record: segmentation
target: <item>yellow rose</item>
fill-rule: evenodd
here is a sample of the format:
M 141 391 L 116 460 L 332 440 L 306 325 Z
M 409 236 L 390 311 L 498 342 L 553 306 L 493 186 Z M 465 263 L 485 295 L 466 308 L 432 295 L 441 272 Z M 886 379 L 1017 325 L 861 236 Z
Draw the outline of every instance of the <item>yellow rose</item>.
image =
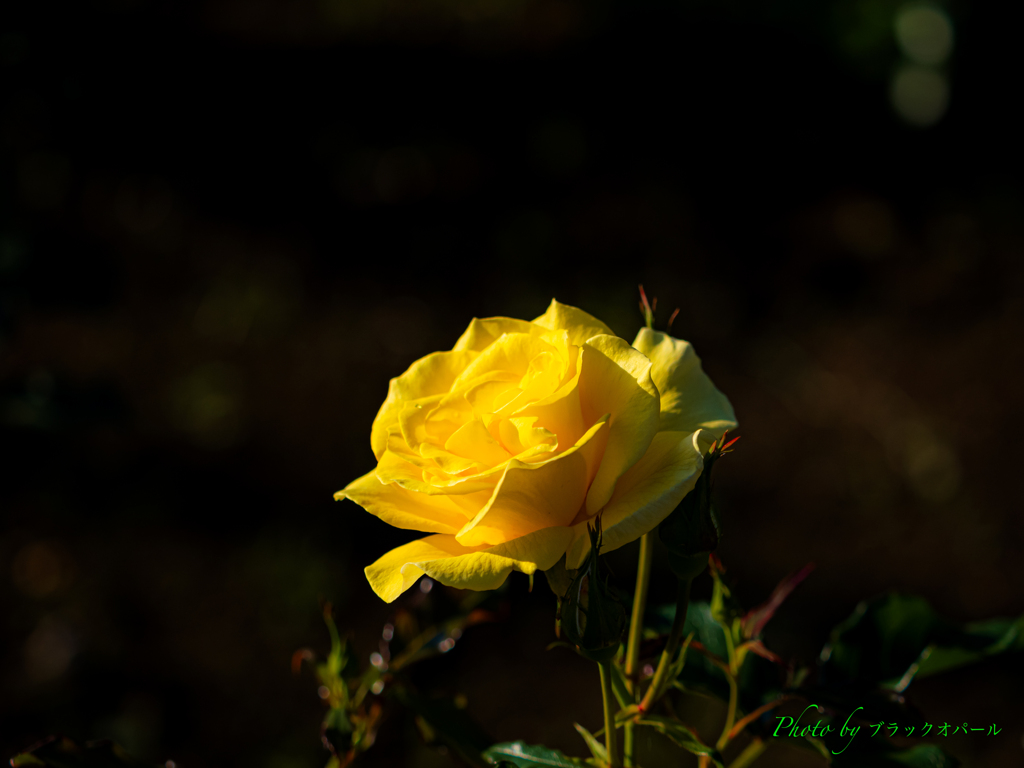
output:
M 586 524 L 601 514 L 605 552 L 623 546 L 655 528 L 693 487 L 702 469 L 702 454 L 711 441 L 736 425 L 731 405 L 705 375 L 691 345 L 666 334 L 643 328 L 631 346 L 597 319 L 576 308 L 553 301 L 545 313 L 531 322 L 508 318 L 475 319 L 451 350 L 427 355 L 390 383 L 388 394 L 372 425 L 371 444 L 378 463 L 376 468 L 334 495 L 349 499 L 391 525 L 435 534 L 396 548 L 364 570 L 373 589 L 383 600 L 391 602 L 425 573 L 445 585 L 480 590 L 497 588 L 514 569 L 529 574 L 550 568 L 565 554 L 567 568 L 579 567 L 591 546 Z

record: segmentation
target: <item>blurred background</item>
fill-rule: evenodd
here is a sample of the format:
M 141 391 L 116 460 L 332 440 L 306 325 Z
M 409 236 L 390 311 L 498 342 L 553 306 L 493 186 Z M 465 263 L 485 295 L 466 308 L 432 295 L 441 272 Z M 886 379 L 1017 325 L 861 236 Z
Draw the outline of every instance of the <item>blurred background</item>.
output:
M 727 533 L 720 551 L 745 605 L 760 603 L 780 578 L 812 560 L 818 567 L 767 627 L 768 647 L 807 664 L 859 599 L 896 589 L 923 595 L 956 622 L 1024 612 L 1024 530 L 1019 440 L 1024 424 L 1024 200 L 1018 99 L 1021 16 L 961 2 L 923 4 L 889 0 L 593 0 L 110 0 L 6 4 L 0 12 L 0 478 L 0 759 L 54 732 L 81 739 L 114 738 L 142 758 L 181 766 L 319 767 L 325 762 L 315 681 L 288 668 L 296 648 L 328 648 L 319 603 L 329 599 L 364 660 L 393 611 L 370 592 L 361 568 L 415 534 L 392 529 L 332 493 L 373 466 L 368 429 L 392 378 L 425 353 L 451 346 L 472 316 L 536 317 L 553 297 L 592 312 L 629 340 L 640 326 L 637 284 L 659 299 L 658 325 L 678 306 L 673 332 L 694 342 L 712 379 L 732 398 L 744 438 L 716 474 Z M 490 734 L 584 752 L 572 721 L 599 728 L 598 676 L 587 662 L 544 646 L 553 639 L 553 596 L 517 574 L 508 583 L 506 620 L 472 628 L 421 682 L 425 688 L 461 692 Z M 910 697 L 937 720 L 1000 725 L 1000 736 L 950 737 L 941 743 L 970 766 L 1021 766 L 1024 663 L 1016 656 L 915 684 Z M 387 725 L 365 766 L 450 764 L 400 718 Z M 634 567 L 632 547 L 615 556 L 624 575 Z M 672 595 L 658 563 L 654 598 Z M 804 765 L 786 752 L 765 764 Z

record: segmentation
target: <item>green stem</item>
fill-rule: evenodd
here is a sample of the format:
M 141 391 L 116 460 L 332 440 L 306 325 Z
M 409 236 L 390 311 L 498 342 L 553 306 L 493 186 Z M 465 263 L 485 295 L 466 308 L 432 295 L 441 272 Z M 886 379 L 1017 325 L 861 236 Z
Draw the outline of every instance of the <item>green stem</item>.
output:
M 626 768 L 635 768 L 635 723 L 631 721 L 627 721 L 624 725 L 624 758 L 623 763 Z
M 602 689 L 606 749 L 608 754 L 610 768 L 622 768 L 622 764 L 619 758 L 617 744 L 617 734 L 614 716 L 614 695 L 612 689 L 610 662 L 601 662 L 599 666 Z
M 735 723 L 738 698 L 738 687 L 736 677 L 731 671 L 726 676 L 730 690 L 726 719 L 723 729 L 716 745 L 717 749 L 721 750 L 725 748 L 729 741 L 729 735 Z
M 628 637 L 624 669 L 627 689 L 634 694 L 638 687 L 638 677 L 637 668 L 639 661 L 640 644 L 642 640 L 643 623 L 653 559 L 654 535 L 653 531 L 641 536 L 637 578 Z M 635 725 L 631 722 L 627 722 L 624 729 L 624 765 L 628 768 L 634 768 L 635 735 Z
M 746 768 L 752 763 L 766 750 L 767 746 L 766 742 L 759 738 L 755 738 L 733 761 L 728 768 Z
M 738 690 L 737 679 L 738 673 L 735 646 L 731 635 L 731 631 L 727 628 L 724 634 L 727 649 L 728 663 L 728 672 L 726 676 L 729 685 L 730 693 L 726 718 L 720 737 L 716 745 L 720 751 L 729 743 L 729 734 L 735 723 L 738 700 Z
M 657 669 L 640 705 L 641 711 L 649 711 L 660 694 L 672 663 L 681 643 L 688 607 L 691 580 L 680 579 L 678 583 L 677 600 L 677 607 L 666 646 L 661 655 Z
M 641 536 L 637 579 L 626 651 L 625 666 L 625 673 L 630 691 L 635 690 L 637 669 L 643 625 L 643 618 L 646 604 L 652 564 L 653 560 L 654 531 Z

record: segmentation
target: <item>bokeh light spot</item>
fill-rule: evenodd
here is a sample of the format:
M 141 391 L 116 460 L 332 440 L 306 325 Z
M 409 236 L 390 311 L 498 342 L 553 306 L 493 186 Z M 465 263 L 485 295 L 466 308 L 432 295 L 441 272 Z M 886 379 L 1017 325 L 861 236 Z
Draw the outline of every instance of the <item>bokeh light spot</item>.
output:
M 66 671 L 78 650 L 73 634 L 63 621 L 51 616 L 44 618 L 27 639 L 24 646 L 25 668 L 28 675 L 34 682 L 45 682 L 59 677 Z
M 52 545 L 44 542 L 36 542 L 26 546 L 17 553 L 12 564 L 12 574 L 15 585 L 25 594 L 34 598 L 42 598 L 51 595 L 70 582 L 72 567 L 67 557 Z
M 928 5 L 908 6 L 899 12 L 895 20 L 895 34 L 900 48 L 907 58 L 919 64 L 930 65 L 939 65 L 946 61 L 953 48 L 953 27 L 947 15 L 939 9 Z
M 909 124 L 919 127 L 928 127 L 938 122 L 947 110 L 949 102 L 949 89 L 945 76 L 936 70 L 917 65 L 910 65 L 900 69 L 893 78 L 890 95 L 893 106 L 898 114 Z

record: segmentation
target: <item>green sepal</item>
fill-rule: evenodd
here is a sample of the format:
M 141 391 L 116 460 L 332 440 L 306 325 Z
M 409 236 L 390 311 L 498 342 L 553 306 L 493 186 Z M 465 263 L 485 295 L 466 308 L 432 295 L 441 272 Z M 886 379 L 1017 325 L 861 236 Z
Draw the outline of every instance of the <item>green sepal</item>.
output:
M 550 588 L 557 598 L 557 608 L 555 626 L 555 637 L 561 637 L 562 617 L 565 597 L 577 573 L 577 569 L 567 569 L 565 565 L 566 558 L 564 554 L 558 562 L 544 573 Z
M 566 568 L 566 558 L 564 554 L 559 561 L 553 566 L 543 572 L 552 591 L 559 600 L 563 598 L 567 591 L 577 571 Z

